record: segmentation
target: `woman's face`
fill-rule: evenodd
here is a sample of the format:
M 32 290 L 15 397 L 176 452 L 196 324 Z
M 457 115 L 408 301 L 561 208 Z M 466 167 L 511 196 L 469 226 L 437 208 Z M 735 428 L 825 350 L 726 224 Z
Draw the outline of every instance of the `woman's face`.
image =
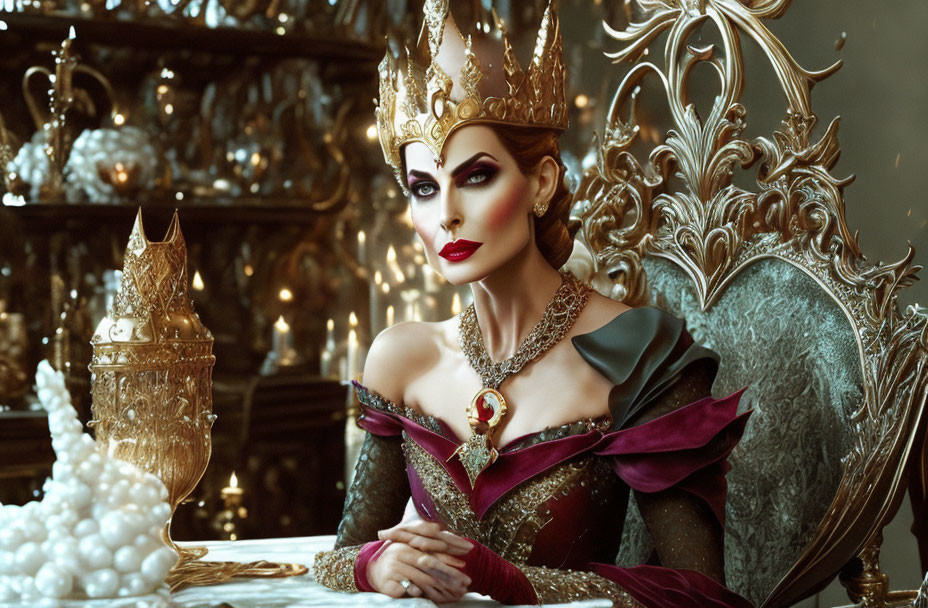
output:
M 439 166 L 428 147 L 421 143 L 413 142 L 404 147 L 406 176 L 410 191 L 411 216 L 416 231 L 424 243 L 428 262 L 452 284 L 459 285 L 481 280 L 533 245 L 532 209 L 536 202 L 553 194 L 553 189 L 548 194 L 544 177 L 539 180 L 539 171 L 525 175 L 491 128 L 483 125 L 469 125 L 459 129 L 445 142 L 443 164 Z

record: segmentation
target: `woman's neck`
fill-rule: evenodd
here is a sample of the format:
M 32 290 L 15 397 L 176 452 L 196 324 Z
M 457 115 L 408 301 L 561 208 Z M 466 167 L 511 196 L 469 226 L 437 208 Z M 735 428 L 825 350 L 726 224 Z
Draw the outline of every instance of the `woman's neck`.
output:
M 542 318 L 546 307 L 561 283 L 561 276 L 544 258 L 535 244 L 531 243 L 524 252 L 482 280 L 471 284 L 476 314 L 487 351 L 493 361 L 501 361 L 511 357 L 533 328 Z

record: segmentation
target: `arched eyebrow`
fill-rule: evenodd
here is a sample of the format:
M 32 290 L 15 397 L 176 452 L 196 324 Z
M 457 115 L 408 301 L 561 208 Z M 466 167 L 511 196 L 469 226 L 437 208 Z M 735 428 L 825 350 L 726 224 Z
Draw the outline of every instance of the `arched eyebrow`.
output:
M 459 164 L 451 173 L 452 178 L 454 178 L 471 167 L 477 161 L 484 156 L 486 156 L 499 163 L 497 159 L 487 152 L 481 151 Z M 420 179 L 426 179 L 435 180 L 434 176 L 426 172 L 415 170 L 410 170 L 408 173 L 408 177 L 412 177 Z
M 451 173 L 452 177 L 453 178 L 465 171 L 477 161 L 484 156 L 486 156 L 497 162 L 500 162 L 494 157 L 486 152 L 481 151 L 471 157 L 458 165 Z

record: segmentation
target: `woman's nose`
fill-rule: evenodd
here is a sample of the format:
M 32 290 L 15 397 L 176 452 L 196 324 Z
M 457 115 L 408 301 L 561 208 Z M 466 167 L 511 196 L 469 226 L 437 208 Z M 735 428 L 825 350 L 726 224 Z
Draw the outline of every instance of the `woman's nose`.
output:
M 441 227 L 447 231 L 451 231 L 460 226 L 463 221 L 459 206 L 453 193 L 442 194 L 441 218 L 440 216 Z

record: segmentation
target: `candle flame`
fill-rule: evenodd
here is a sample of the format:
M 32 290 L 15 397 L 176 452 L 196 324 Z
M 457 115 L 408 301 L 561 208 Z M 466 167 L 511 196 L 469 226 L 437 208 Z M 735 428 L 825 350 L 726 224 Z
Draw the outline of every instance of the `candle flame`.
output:
M 386 310 L 386 324 L 388 327 L 394 324 L 394 305 L 389 305 Z
M 349 316 L 349 325 L 352 329 L 358 325 L 358 319 L 355 313 L 355 312 L 352 311 Z
M 282 314 L 275 323 L 274 325 L 276 329 L 282 333 L 289 330 L 289 326 L 284 319 Z
M 366 241 L 366 233 L 362 230 L 360 231 L 359 231 L 357 236 L 358 242 L 358 243 L 363 245 Z
M 199 272 L 200 271 L 195 271 L 195 273 L 192 282 L 192 286 L 194 290 L 201 291 L 205 289 L 205 285 Z
M 389 295 L 390 291 L 390 284 L 388 283 L 383 283 L 382 286 L 382 290 L 385 295 Z
M 391 264 L 395 263 L 396 261 L 396 252 L 393 246 L 392 245 L 388 247 L 387 254 L 387 262 Z
M 356 347 L 358 344 L 358 339 L 356 330 L 350 329 L 348 337 L 348 342 L 350 347 Z
M 332 319 L 328 319 L 326 325 L 327 331 L 334 331 L 334 320 Z
M 293 295 L 292 291 L 285 287 L 279 291 L 279 297 L 280 301 L 285 302 L 291 302 L 293 299 Z
M 69 39 L 73 40 L 76 39 L 76 31 L 74 26 L 72 25 L 69 30 Z
M 233 471 L 230 477 L 229 482 L 229 487 L 233 488 L 237 488 L 238 486 L 238 480 L 235 472 Z
M 382 282 L 382 275 L 380 271 L 378 270 L 379 271 L 375 271 L 374 278 L 374 280 L 375 284 L 380 285 Z

